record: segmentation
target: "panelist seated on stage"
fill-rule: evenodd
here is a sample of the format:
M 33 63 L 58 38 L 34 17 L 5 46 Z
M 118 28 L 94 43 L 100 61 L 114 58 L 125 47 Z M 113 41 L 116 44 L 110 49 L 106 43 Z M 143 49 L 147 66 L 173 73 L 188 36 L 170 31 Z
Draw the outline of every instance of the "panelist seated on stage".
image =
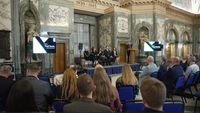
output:
M 84 54 L 84 58 L 85 60 L 89 60 L 90 53 L 89 53 L 88 49 L 85 49 Z

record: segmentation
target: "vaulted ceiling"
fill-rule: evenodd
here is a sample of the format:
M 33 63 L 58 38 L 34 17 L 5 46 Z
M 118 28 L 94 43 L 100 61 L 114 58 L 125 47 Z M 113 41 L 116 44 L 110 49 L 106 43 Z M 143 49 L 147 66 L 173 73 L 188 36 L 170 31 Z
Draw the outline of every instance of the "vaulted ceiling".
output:
M 200 14 L 200 0 L 168 0 L 172 2 L 172 5 L 187 11 L 192 13 L 199 14 Z

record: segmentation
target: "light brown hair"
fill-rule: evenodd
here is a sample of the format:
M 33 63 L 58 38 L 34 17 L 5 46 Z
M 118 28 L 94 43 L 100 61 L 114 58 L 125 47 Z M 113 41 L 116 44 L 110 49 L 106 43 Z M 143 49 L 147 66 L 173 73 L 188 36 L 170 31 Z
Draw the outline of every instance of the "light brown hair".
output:
M 92 78 L 88 75 L 87 74 L 83 74 L 81 75 L 80 75 L 77 81 L 77 87 L 80 94 L 80 95 L 85 96 L 87 96 L 93 91 L 94 85 Z
M 122 69 L 122 74 L 121 78 L 120 78 L 123 85 L 137 85 L 138 81 L 130 66 L 129 64 L 125 64 Z
M 94 84 L 96 85 L 96 89 L 93 94 L 93 96 L 94 100 L 98 103 L 105 104 L 107 104 L 113 101 L 113 99 L 114 101 L 116 97 L 115 96 L 114 91 L 112 87 L 111 83 L 107 74 L 104 68 L 100 67 L 97 67 L 95 70 L 93 77 Z
M 68 69 L 65 70 L 63 78 L 63 82 L 61 88 L 62 89 L 61 96 L 62 99 L 65 99 L 69 101 L 72 101 L 78 98 L 79 94 L 78 96 L 77 84 L 77 80 L 76 75 L 73 69 L 68 68 Z
M 162 107 L 165 101 L 166 97 L 166 88 L 164 84 L 160 81 L 154 78 L 150 77 L 146 77 L 142 80 L 141 84 L 140 89 L 142 96 L 143 100 L 147 103 L 149 107 L 153 108 L 157 108 L 155 109 Z

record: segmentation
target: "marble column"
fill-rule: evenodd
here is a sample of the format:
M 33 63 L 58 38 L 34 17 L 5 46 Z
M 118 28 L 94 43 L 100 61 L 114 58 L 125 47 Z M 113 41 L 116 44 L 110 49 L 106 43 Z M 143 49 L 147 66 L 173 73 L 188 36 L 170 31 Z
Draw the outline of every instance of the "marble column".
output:
M 18 0 L 11 0 L 11 18 L 12 24 L 11 22 L 12 28 L 11 37 L 13 38 L 11 40 L 12 44 L 11 42 L 13 52 L 12 53 L 13 59 L 12 59 L 15 66 L 15 72 L 16 74 L 20 74 L 21 73 L 20 54 L 20 33 L 19 18 L 19 11 L 20 1 Z

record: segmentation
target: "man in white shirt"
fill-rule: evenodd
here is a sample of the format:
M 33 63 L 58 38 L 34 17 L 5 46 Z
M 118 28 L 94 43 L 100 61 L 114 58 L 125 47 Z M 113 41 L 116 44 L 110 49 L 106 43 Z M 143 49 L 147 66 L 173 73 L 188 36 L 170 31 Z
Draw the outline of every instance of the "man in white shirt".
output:
M 143 76 L 149 75 L 153 73 L 154 72 L 158 71 L 158 67 L 157 66 L 154 62 L 154 60 L 153 56 L 148 56 L 147 59 L 147 63 L 149 64 L 142 69 L 142 73 L 140 75 L 141 78 L 143 78 Z
M 199 71 L 199 66 L 195 63 L 196 61 L 196 57 L 194 56 L 190 56 L 189 61 L 188 59 L 190 66 L 189 64 L 189 68 L 188 66 L 185 73 L 186 78 L 192 73 L 197 73 L 195 72 Z

